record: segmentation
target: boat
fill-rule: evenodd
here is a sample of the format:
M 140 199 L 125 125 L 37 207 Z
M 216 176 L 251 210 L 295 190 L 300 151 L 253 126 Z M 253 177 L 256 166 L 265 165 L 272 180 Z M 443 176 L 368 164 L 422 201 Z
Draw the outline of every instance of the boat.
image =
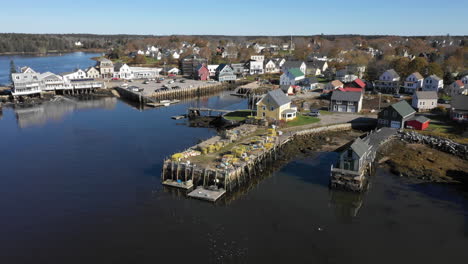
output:
M 170 106 L 171 102 L 170 100 L 163 100 L 159 102 L 165 106 Z

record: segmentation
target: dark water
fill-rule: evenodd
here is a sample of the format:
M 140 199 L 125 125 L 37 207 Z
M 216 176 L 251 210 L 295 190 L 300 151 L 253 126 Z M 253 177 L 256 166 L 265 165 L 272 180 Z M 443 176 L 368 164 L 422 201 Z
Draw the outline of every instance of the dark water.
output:
M 229 96 L 216 96 L 210 98 L 142 112 L 117 100 L 101 101 L 92 104 L 78 103 L 56 108 L 47 104 L 43 109 L 17 115 L 13 109 L 4 109 L 0 125 L 0 147 L 2 154 L 0 161 L 0 263 L 318 263 L 465 263 L 468 258 L 468 203 L 465 195 L 452 187 L 433 185 L 412 185 L 382 169 L 378 170 L 369 192 L 361 195 L 330 191 L 327 186 L 330 165 L 335 153 L 319 153 L 313 157 L 301 158 L 291 162 L 227 204 L 216 205 L 186 198 L 162 187 L 160 183 L 161 162 L 165 156 L 183 149 L 215 134 L 214 130 L 188 127 L 168 117 L 184 113 L 187 106 L 200 106 L 236 108 L 245 106 L 245 102 Z
M 57 54 L 39 57 L 32 55 L 31 56 L 25 55 L 4 55 L 0 56 L 0 84 L 9 84 L 10 65 L 10 61 L 13 60 L 17 67 L 29 66 L 38 72 L 45 72 L 49 71 L 58 74 L 75 70 L 77 68 L 85 69 L 96 64 L 91 58 L 103 55 L 99 53 L 90 53 L 76 52 L 74 53 L 65 53 L 61 55 Z

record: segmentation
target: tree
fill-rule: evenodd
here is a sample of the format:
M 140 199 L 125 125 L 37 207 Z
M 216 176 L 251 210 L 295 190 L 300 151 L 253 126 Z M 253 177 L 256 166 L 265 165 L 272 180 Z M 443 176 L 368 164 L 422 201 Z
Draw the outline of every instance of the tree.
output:
M 9 80 L 10 78 L 10 83 L 13 83 L 12 75 L 13 73 L 17 73 L 17 69 L 15 64 L 13 60 L 11 60 L 10 63 L 10 73 Z
M 134 59 L 132 61 L 133 64 L 146 64 L 146 57 L 143 55 L 140 54 L 136 55 Z
M 415 59 L 411 61 L 408 65 L 408 71 L 410 74 L 416 72 L 418 72 L 422 74 L 425 74 L 425 70 L 428 64 L 427 60 L 421 57 L 416 57 Z
M 433 74 L 439 77 L 443 77 L 444 75 L 444 73 L 441 66 L 437 63 L 430 63 L 427 67 L 427 74 L 429 75 L 433 75 Z
M 404 57 L 400 57 L 392 61 L 391 64 L 392 68 L 401 76 L 407 76 L 410 74 L 408 70 L 410 61 L 409 59 Z

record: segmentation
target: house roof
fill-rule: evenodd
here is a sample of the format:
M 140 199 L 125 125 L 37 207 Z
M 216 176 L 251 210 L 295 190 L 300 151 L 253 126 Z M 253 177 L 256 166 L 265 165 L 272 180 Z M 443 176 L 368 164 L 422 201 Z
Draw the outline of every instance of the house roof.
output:
M 361 88 L 365 88 L 366 86 L 366 85 L 362 80 L 358 78 L 357 80 L 356 78 L 353 82 Z
M 415 72 L 410 75 L 414 75 L 418 80 L 424 79 L 422 75 L 418 72 Z
M 367 143 L 360 138 L 357 138 L 352 144 L 350 147 L 359 157 L 363 157 L 366 154 L 370 147 Z
M 412 114 L 416 112 L 408 103 L 407 101 L 403 100 L 399 102 L 392 105 L 390 106 L 396 111 L 403 117 L 405 117 Z
M 276 90 L 269 91 L 265 97 L 262 100 L 266 98 L 270 98 L 278 107 L 286 104 L 291 102 L 290 98 L 280 89 L 276 89 Z
M 331 100 L 341 101 L 356 102 L 360 101 L 362 97 L 362 93 L 361 92 L 351 91 L 347 92 L 339 90 L 335 90 L 332 95 Z
M 388 70 L 386 72 L 390 74 L 392 77 L 393 78 L 398 78 L 400 77 L 397 72 L 393 69 Z
M 468 96 L 466 95 L 457 95 L 452 98 L 451 107 L 457 110 L 461 110 L 468 111 Z
M 437 92 L 431 91 L 416 91 L 415 96 L 416 98 L 421 99 L 433 99 L 437 100 L 438 98 Z
M 412 119 L 412 120 L 416 121 L 420 123 L 425 123 L 430 121 L 430 119 L 424 116 L 418 116 Z
M 304 73 L 298 68 L 290 68 L 292 69 L 288 69 L 288 72 L 292 74 L 293 76 L 297 78 L 298 77 L 304 76 Z
M 331 86 L 332 85 L 335 87 L 343 86 L 344 85 L 341 81 L 337 80 L 335 80 L 331 82 Z
M 431 78 L 437 81 L 443 80 L 441 78 L 436 75 L 432 75 L 427 78 Z
M 362 92 L 362 88 L 349 87 L 345 87 L 343 88 L 339 88 L 340 91 L 349 92 Z
M 286 69 L 295 68 L 300 68 L 302 66 L 303 62 L 304 61 L 286 61 L 283 65 L 282 67 Z
M 308 79 L 310 84 L 318 83 L 319 82 L 317 78 L 315 77 L 309 77 Z

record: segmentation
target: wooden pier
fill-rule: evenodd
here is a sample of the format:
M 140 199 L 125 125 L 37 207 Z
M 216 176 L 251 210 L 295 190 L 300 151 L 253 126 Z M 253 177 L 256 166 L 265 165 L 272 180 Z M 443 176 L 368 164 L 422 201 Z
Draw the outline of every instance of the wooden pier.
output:
M 231 192 L 265 170 L 272 161 L 276 160 L 281 143 L 274 130 L 260 129 L 252 125 L 245 125 L 225 132 L 223 136 L 216 136 L 205 141 L 181 153 L 173 155 L 171 159 L 165 159 L 161 176 L 163 185 L 173 187 L 186 189 L 191 185 L 197 190 L 189 193 L 189 197 L 215 202 L 217 200 L 225 194 Z M 213 155 L 206 152 L 213 148 L 218 150 L 214 150 Z M 190 158 L 191 155 L 196 155 L 195 158 Z M 207 159 L 211 159 L 210 162 L 206 162 Z

